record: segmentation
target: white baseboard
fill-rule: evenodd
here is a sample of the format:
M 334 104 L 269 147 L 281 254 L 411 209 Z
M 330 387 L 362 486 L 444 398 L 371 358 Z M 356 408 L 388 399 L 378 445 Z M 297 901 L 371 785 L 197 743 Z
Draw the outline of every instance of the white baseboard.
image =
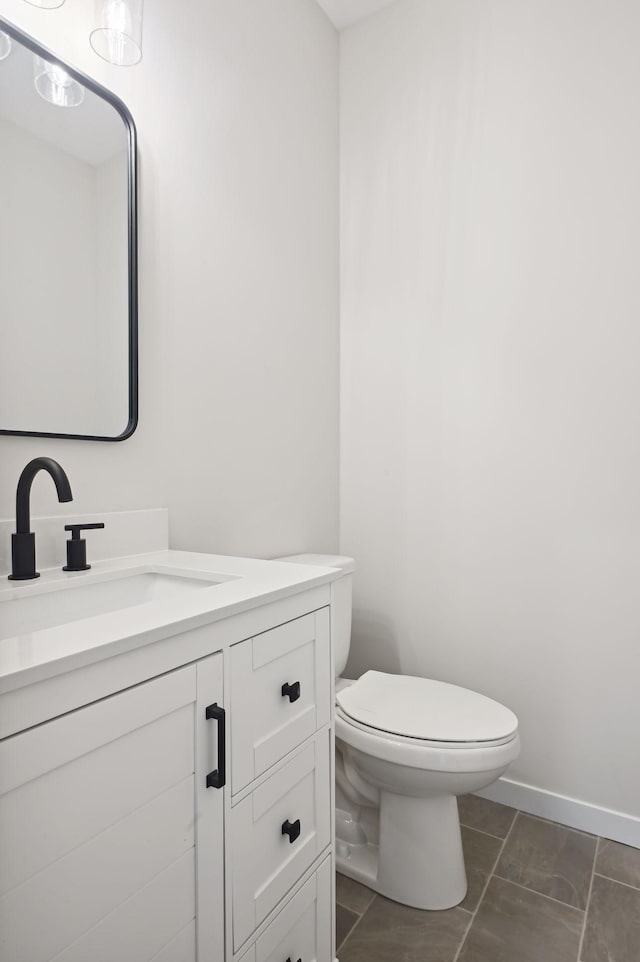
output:
M 640 818 L 597 806 L 503 777 L 489 787 L 478 792 L 479 796 L 504 804 L 530 814 L 558 822 L 581 831 L 611 839 L 640 849 Z

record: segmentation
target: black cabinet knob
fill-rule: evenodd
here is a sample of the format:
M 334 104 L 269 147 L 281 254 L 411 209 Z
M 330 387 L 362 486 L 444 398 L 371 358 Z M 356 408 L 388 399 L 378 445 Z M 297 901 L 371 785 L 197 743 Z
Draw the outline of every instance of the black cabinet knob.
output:
M 291 684 L 286 683 L 282 685 L 281 691 L 282 697 L 288 697 L 290 702 L 292 703 L 296 701 L 300 698 L 301 690 L 301 686 L 299 680 Z
M 292 962 L 292 960 L 290 956 L 286 961 L 287 962 Z M 302 962 L 302 959 L 300 958 L 296 961 L 298 962 Z
M 301 828 L 301 823 L 299 819 L 294 822 L 287 820 L 281 826 L 282 835 L 288 835 L 290 844 L 294 842 L 300 836 Z

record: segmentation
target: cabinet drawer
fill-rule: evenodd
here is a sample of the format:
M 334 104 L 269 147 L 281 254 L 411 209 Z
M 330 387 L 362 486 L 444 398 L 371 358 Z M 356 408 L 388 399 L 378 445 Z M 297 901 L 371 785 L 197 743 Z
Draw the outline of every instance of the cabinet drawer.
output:
M 305 962 L 333 962 L 332 947 L 331 861 L 328 857 L 316 872 L 287 904 L 247 953 L 242 957 L 241 962 L 282 962 L 286 959 L 296 960 L 301 959 Z
M 330 773 L 330 733 L 324 731 L 280 770 L 231 810 L 231 851 L 233 930 L 234 951 L 238 950 L 255 929 L 286 894 L 330 842 L 331 834 Z
M 330 647 L 329 608 L 324 608 L 235 645 L 231 650 L 231 711 L 232 792 L 237 793 L 330 720 Z

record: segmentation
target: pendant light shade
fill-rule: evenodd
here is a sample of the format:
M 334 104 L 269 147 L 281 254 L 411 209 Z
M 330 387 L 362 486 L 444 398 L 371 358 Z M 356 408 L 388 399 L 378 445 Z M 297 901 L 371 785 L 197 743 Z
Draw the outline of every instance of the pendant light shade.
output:
M 8 34 L 0 31 L 0 61 L 4 60 L 10 54 L 12 47 L 12 41 Z
M 142 38 L 143 0 L 96 0 L 96 25 L 90 36 L 91 45 L 97 54 L 110 63 L 120 66 L 131 66 L 137 64 L 142 56 Z
M 66 107 L 78 106 L 84 101 L 85 88 L 76 81 L 61 67 L 38 56 L 34 56 L 34 80 L 36 89 L 42 98 L 55 106 Z
M 64 0 L 25 0 L 30 4 L 37 7 L 44 9 L 52 9 L 57 8 L 63 5 Z

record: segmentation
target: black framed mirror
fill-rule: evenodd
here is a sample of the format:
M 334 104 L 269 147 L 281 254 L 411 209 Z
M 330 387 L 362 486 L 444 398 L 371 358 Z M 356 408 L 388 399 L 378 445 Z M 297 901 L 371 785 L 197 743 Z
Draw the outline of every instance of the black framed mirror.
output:
M 130 437 L 138 424 L 137 135 L 132 116 L 121 100 L 0 18 L 0 183 L 2 190 L 0 225 L 0 434 L 119 441 Z

